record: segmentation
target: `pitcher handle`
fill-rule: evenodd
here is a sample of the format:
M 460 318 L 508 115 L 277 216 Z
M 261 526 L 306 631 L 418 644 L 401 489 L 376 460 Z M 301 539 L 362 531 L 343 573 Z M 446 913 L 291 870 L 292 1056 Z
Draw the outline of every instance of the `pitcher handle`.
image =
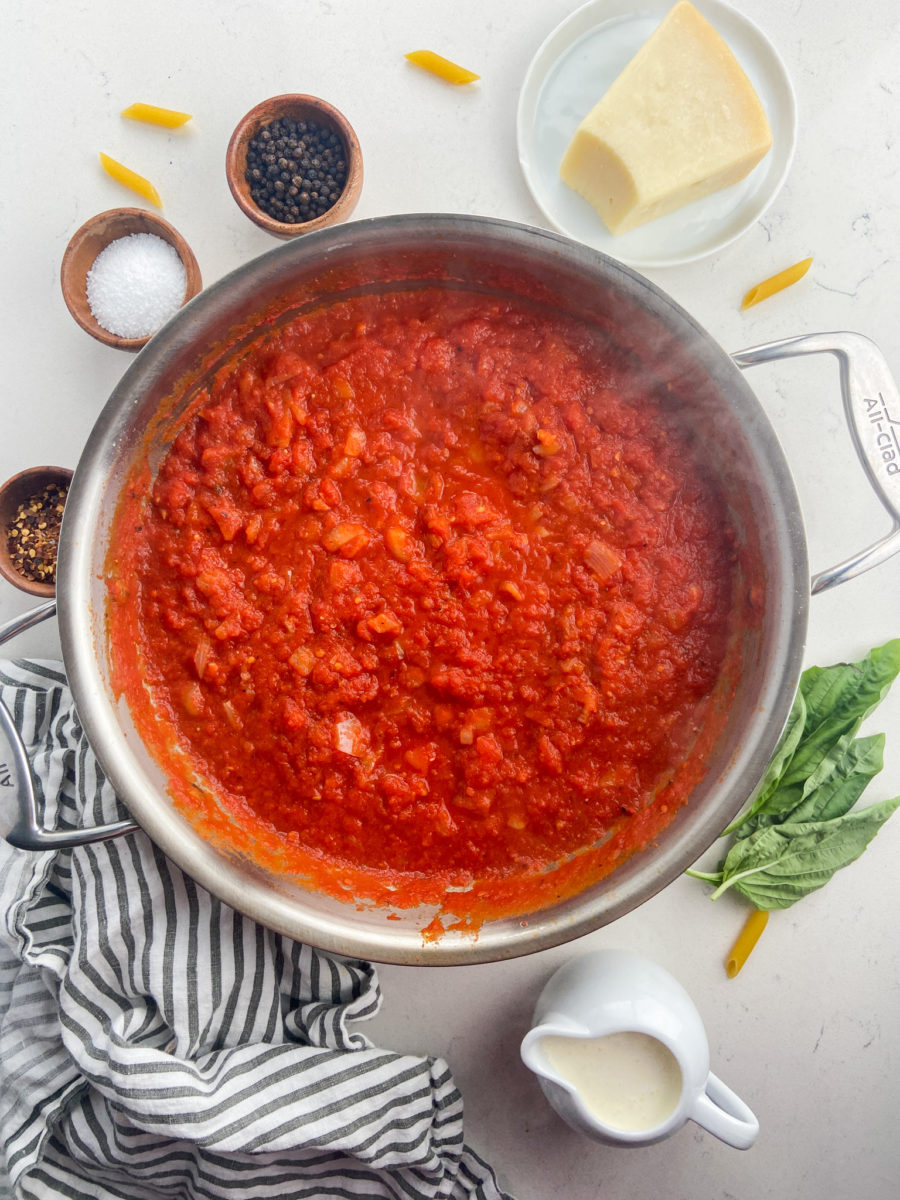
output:
M 759 1132 L 759 1122 L 752 1110 L 711 1071 L 708 1076 L 705 1091 L 699 1095 L 689 1115 L 692 1120 L 727 1144 L 738 1149 L 749 1149 L 755 1141 Z
M 8 740 L 16 778 L 17 802 L 17 814 L 14 826 L 6 833 L 6 841 L 20 849 L 36 851 L 64 849 L 104 840 L 137 830 L 139 826 L 131 819 L 98 826 L 77 829 L 47 830 L 40 824 L 32 772 L 23 740 L 5 704 L 0 699 L 0 730 Z M 55 601 L 50 601 L 9 621 L 0 628 L 0 645 L 22 632 L 55 615 L 56 609 Z
M 873 489 L 892 519 L 892 530 L 882 538 L 836 565 L 813 576 L 811 590 L 815 594 L 856 577 L 900 551 L 900 393 L 883 354 L 869 338 L 856 333 L 839 331 L 797 336 L 753 347 L 733 354 L 732 359 L 741 368 L 793 356 L 818 353 L 831 353 L 838 358 L 844 411 L 855 449 Z

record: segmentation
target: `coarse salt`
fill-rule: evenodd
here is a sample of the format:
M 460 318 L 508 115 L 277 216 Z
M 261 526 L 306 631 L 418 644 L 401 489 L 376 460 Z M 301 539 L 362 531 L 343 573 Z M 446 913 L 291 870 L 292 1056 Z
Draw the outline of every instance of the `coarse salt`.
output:
M 105 247 L 95 260 L 87 276 L 87 297 L 93 316 L 104 329 L 117 336 L 130 339 L 150 337 L 184 302 L 187 281 L 185 268 L 176 249 L 162 238 L 149 233 L 135 233 L 115 240 Z

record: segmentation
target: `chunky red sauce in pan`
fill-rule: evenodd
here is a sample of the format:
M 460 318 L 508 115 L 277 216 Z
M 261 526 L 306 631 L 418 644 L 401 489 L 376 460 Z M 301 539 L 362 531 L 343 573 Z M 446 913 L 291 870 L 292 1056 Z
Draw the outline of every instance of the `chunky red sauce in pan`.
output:
M 701 770 L 684 768 L 726 657 L 737 567 L 725 507 L 672 401 L 648 380 L 635 392 L 634 365 L 568 321 L 493 297 L 433 289 L 349 300 L 299 318 L 250 347 L 191 405 L 146 497 L 135 491 L 118 516 L 110 570 L 112 640 L 121 661 L 140 653 L 128 691 L 150 693 L 141 732 L 151 744 L 176 743 L 238 821 L 290 852 L 386 883 L 397 906 L 422 898 L 421 876 L 445 882 L 528 877 L 614 832 L 617 860 L 641 844 L 674 814 Z

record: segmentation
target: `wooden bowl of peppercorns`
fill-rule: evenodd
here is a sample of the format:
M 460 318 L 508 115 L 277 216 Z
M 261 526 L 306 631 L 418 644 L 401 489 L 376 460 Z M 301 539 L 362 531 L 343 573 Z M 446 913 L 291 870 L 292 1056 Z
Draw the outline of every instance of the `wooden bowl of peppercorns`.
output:
M 18 588 L 35 596 L 48 598 L 55 596 L 57 553 L 62 516 L 73 472 L 65 467 L 39 466 L 19 472 L 0 486 L 0 575 Z
M 230 190 L 240 208 L 257 226 L 284 240 L 346 220 L 355 208 L 362 188 L 363 174 L 362 154 L 356 134 L 346 118 L 328 102 L 309 95 L 289 94 L 266 99 L 248 112 L 234 130 L 226 153 L 226 174 Z

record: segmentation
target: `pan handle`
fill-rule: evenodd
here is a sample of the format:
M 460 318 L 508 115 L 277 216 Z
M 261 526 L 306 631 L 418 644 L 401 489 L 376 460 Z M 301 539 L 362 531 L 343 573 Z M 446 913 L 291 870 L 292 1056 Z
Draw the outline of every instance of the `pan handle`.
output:
M 816 594 L 860 575 L 900 551 L 900 393 L 882 353 L 871 340 L 860 334 L 839 331 L 798 336 L 756 346 L 731 355 L 736 364 L 743 368 L 788 357 L 817 353 L 831 353 L 838 358 L 844 410 L 856 451 L 871 485 L 892 519 L 892 528 L 886 536 L 833 567 L 813 576 L 811 590 Z
M 39 820 L 34 781 L 25 746 L 11 715 L 4 703 L 0 699 L 0 730 L 8 740 L 16 781 L 18 809 L 15 823 L 6 835 L 6 840 L 15 847 L 27 850 L 58 850 L 100 841 L 137 830 L 139 826 L 132 819 L 88 828 L 61 830 L 47 830 L 42 827 Z M 0 644 L 56 614 L 56 601 L 51 601 L 9 621 L 0 628 Z

